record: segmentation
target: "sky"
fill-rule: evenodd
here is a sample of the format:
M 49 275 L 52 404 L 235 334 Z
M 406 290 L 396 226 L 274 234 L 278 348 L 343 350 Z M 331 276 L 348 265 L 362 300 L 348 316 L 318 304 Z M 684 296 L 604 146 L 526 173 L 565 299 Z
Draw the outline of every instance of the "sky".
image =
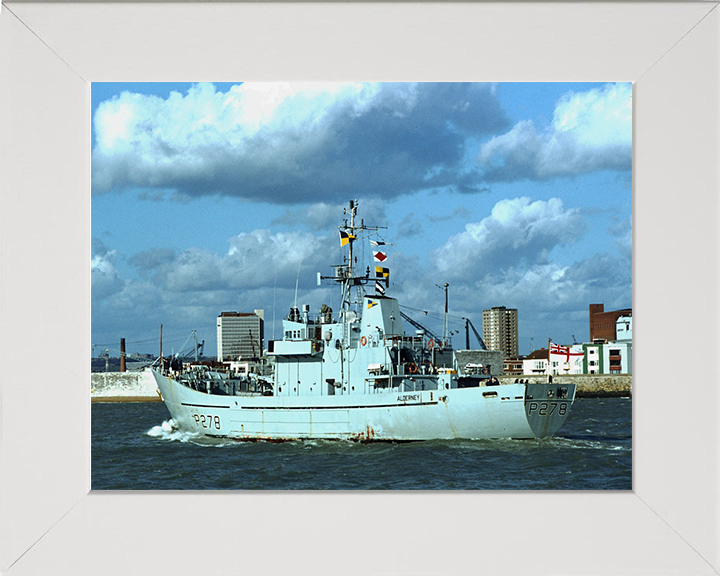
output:
M 337 229 L 349 200 L 358 200 L 358 218 L 379 227 L 388 247 L 391 276 L 387 295 L 397 297 L 404 312 L 437 334 L 442 330 L 446 282 L 456 347 L 464 347 L 464 317 L 482 331 L 482 310 L 498 305 L 518 309 L 520 354 L 547 346 L 548 339 L 565 345 L 589 340 L 588 305 L 603 302 L 606 311 L 632 307 L 632 87 L 630 83 L 238 83 L 92 83 L 92 355 L 116 354 L 123 337 L 129 353 L 157 354 L 162 323 L 164 352 L 185 352 L 193 329 L 210 357 L 216 355 L 216 318 L 222 312 L 264 310 L 266 339 L 282 338 L 281 320 L 296 302 L 317 311 L 325 302 L 337 311 L 340 301 L 334 285 L 317 286 L 317 272 L 327 276 L 342 257 Z

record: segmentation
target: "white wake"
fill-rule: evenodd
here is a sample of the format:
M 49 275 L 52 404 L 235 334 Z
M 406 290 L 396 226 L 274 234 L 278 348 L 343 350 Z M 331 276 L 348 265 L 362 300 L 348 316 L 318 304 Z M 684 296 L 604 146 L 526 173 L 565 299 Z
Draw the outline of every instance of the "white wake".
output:
M 198 432 L 193 432 L 180 429 L 172 419 L 165 421 L 160 425 L 155 426 L 147 431 L 147 435 L 153 437 L 169 441 L 190 442 L 197 439 L 202 435 Z

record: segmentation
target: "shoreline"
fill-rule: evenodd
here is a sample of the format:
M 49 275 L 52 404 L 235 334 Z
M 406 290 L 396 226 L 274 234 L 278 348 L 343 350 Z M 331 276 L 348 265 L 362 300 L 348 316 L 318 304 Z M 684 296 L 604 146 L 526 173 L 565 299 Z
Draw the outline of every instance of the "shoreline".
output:
M 154 396 L 132 396 L 126 395 L 124 396 L 91 396 L 91 403 L 140 403 L 163 402 L 159 395 Z

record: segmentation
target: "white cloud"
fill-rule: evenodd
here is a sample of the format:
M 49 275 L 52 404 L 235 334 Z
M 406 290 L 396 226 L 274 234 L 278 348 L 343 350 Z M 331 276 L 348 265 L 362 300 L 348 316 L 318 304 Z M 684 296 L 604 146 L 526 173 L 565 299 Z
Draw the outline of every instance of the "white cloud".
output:
M 608 309 L 627 307 L 631 286 L 630 251 L 618 250 L 610 254 L 598 254 L 576 263 L 561 263 L 553 257 L 554 248 L 572 241 L 584 230 L 580 211 L 565 206 L 561 200 L 533 201 L 526 197 L 498 201 L 487 218 L 468 225 L 464 231 L 449 238 L 443 247 L 426 257 L 392 250 L 390 295 L 398 297 L 402 305 L 432 312 L 431 316 L 406 309 L 413 317 L 438 333 L 442 328 L 443 289 L 436 287 L 448 281 L 453 330 L 461 326 L 458 316 L 470 317 L 479 331 L 481 309 L 502 304 L 520 309 L 524 337 L 529 334 L 568 338 L 561 329 L 582 339 L 588 302 L 604 302 Z M 226 252 L 216 253 L 196 248 L 180 251 L 154 248 L 131 257 L 127 262 L 146 273 L 142 281 L 122 277 L 115 265 L 117 254 L 98 242 L 93 260 L 93 332 L 102 343 L 127 334 L 153 333 L 162 322 L 168 330 L 199 330 L 202 339 L 213 340 L 214 318 L 222 311 L 262 308 L 266 311 L 267 333 L 271 337 L 273 309 L 279 321 L 294 301 L 296 279 L 300 278 L 298 304 L 309 303 L 314 311 L 323 303 L 339 308 L 335 289 L 315 287 L 315 272 L 328 273 L 328 265 L 341 262 L 337 236 L 295 232 L 276 233 L 261 229 L 231 237 Z M 629 238 L 629 222 L 618 222 L 613 231 L 624 241 Z
M 632 257 L 632 224 L 631 217 L 623 220 L 617 219 L 613 225 L 608 230 L 609 234 L 615 238 L 614 244 L 621 254 L 629 259 Z
M 454 344 L 462 346 L 464 341 L 464 325 L 460 318 L 470 318 L 477 330 L 481 330 L 481 310 L 494 306 L 505 306 L 519 309 L 520 333 L 522 338 L 521 349 L 526 353 L 530 337 L 534 335 L 536 347 L 544 346 L 548 337 L 570 344 L 572 334 L 579 339 L 588 338 L 588 302 L 604 302 L 607 309 L 619 309 L 631 306 L 628 296 L 631 292 L 630 263 L 615 255 L 601 255 L 570 265 L 548 262 L 523 268 L 518 267 L 481 277 L 469 275 L 455 277 L 449 281 L 450 329 L 459 331 Z M 442 329 L 442 314 L 445 296 L 430 277 L 413 281 L 406 281 L 392 287 L 392 295 L 398 297 L 403 309 L 414 319 L 439 334 Z M 434 279 L 442 281 L 449 278 L 436 275 Z M 428 315 L 417 310 L 430 311 Z
M 127 334 L 152 333 L 163 323 L 168 330 L 176 331 L 197 329 L 203 338 L 213 341 L 215 317 L 222 311 L 263 309 L 267 311 L 266 321 L 271 322 L 273 304 L 277 304 L 279 321 L 294 297 L 296 279 L 300 273 L 300 297 L 319 308 L 317 300 L 327 296 L 327 292 L 322 290 L 307 296 L 308 287 L 314 290 L 317 266 L 328 266 L 328 247 L 333 239 L 305 233 L 272 233 L 266 230 L 257 230 L 229 238 L 229 250 L 222 255 L 198 248 L 191 248 L 181 252 L 165 249 L 150 249 L 128 259 L 128 263 L 140 270 L 145 279 L 124 278 L 114 264 L 117 254 L 99 242 L 94 242 L 98 253 L 92 258 L 93 338 L 100 342 L 113 341 Z
M 506 127 L 508 123 L 491 86 L 472 83 L 425 84 L 405 83 L 280 84 L 276 83 L 248 83 L 232 87 L 227 93 L 218 92 L 212 84 L 196 84 L 184 95 L 174 92 L 166 99 L 126 92 L 99 105 L 94 118 L 96 141 L 92 159 L 93 193 L 120 191 L 131 187 L 167 189 L 188 196 L 220 194 L 287 203 L 330 202 L 345 198 L 349 189 L 358 195 L 395 196 L 425 187 L 455 185 L 465 156 L 464 144 L 468 135 L 490 134 Z
M 609 85 L 581 93 L 571 92 L 563 96 L 556 105 L 552 124 L 543 130 L 528 120 L 519 122 L 507 133 L 493 138 L 481 146 L 478 161 L 486 179 L 490 181 L 511 181 L 525 179 L 545 179 L 563 176 L 571 176 L 603 170 L 627 170 L 631 169 L 632 145 L 632 88 L 629 82 Z
M 121 278 L 115 266 L 116 251 L 106 251 L 102 253 L 94 255 L 91 260 L 91 275 L 92 295 L 93 299 L 101 300 L 110 296 L 122 290 L 124 286 L 124 282 Z
M 299 269 L 307 274 L 306 266 L 316 267 L 327 259 L 327 250 L 330 239 L 307 233 L 272 233 L 267 230 L 255 230 L 248 233 L 242 233 L 229 239 L 230 246 L 226 254 L 218 254 L 197 248 L 191 248 L 178 253 L 171 250 L 152 249 L 135 255 L 128 260 L 156 284 L 165 290 L 178 293 L 190 293 L 232 290 L 244 290 L 272 286 L 277 282 L 280 287 L 293 287 Z
M 274 234 L 267 230 L 256 230 L 250 233 L 242 233 L 231 239 L 231 247 L 223 264 L 223 277 L 227 285 L 234 287 L 252 287 L 271 286 L 276 281 L 281 285 L 292 286 L 300 270 L 306 274 L 309 266 L 314 270 L 327 260 L 328 245 L 332 241 L 327 237 L 318 236 L 308 233 L 278 233 Z
M 532 202 L 528 197 L 500 200 L 492 209 L 491 215 L 479 222 L 467 224 L 464 232 L 451 237 L 443 246 L 432 254 L 432 258 L 439 271 L 448 278 L 477 277 L 495 276 L 498 272 L 518 267 L 528 268 L 534 265 L 546 263 L 550 252 L 554 247 L 573 242 L 582 231 L 583 226 L 579 211 L 573 208 L 567 209 L 559 198 Z

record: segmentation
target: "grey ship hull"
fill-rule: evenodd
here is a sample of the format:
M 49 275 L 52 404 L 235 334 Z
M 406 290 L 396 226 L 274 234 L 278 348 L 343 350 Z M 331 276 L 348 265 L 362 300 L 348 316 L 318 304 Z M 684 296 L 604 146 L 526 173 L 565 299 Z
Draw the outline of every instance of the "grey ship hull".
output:
M 161 394 L 175 424 L 183 429 L 198 432 L 208 436 L 247 440 L 341 439 L 367 441 L 402 441 L 461 438 L 473 439 L 510 438 L 536 438 L 553 435 L 564 423 L 574 399 L 575 386 L 570 384 L 513 384 L 405 392 L 389 391 L 371 394 L 354 394 L 316 397 L 234 396 L 210 394 L 191 389 L 172 378 L 153 370 Z

